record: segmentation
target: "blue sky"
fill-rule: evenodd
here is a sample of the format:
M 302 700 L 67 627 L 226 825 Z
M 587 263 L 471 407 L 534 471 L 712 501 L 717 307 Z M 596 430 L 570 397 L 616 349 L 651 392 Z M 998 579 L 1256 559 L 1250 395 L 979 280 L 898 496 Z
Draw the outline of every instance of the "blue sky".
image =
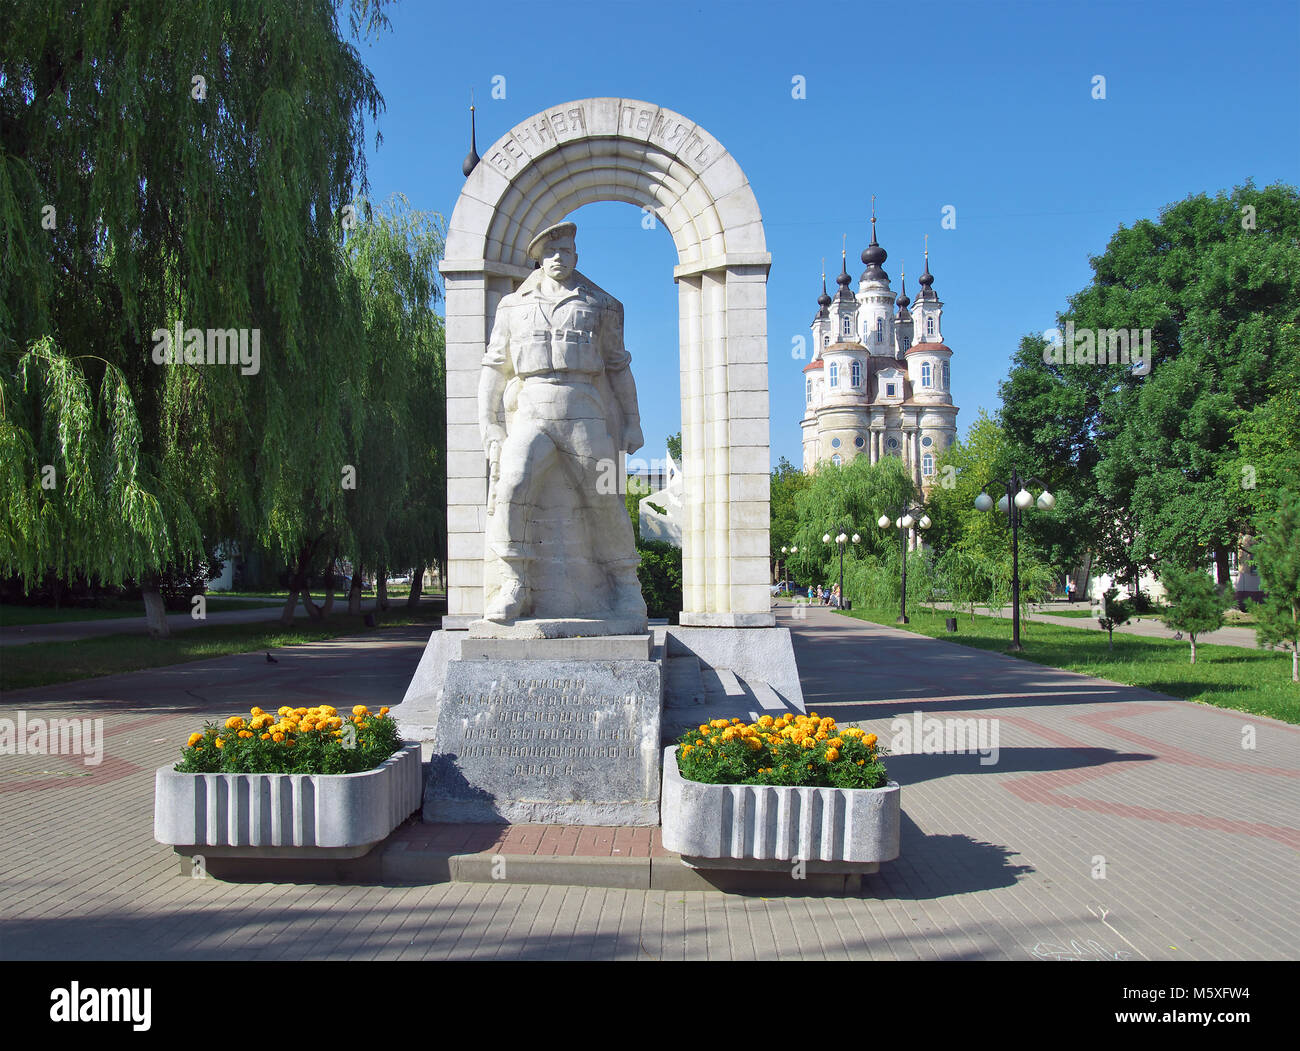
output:
M 451 4 L 406 0 L 391 9 L 392 31 L 360 47 L 387 105 L 368 137 L 370 192 L 378 201 L 400 191 L 417 207 L 450 216 L 463 182 L 460 166 L 468 147 L 468 101 L 475 90 L 480 153 L 515 124 L 546 107 L 592 95 L 632 97 L 672 108 L 710 130 L 744 168 L 761 209 L 773 262 L 767 290 L 772 458 L 801 462 L 802 364 L 790 356 L 793 337 L 809 335 L 824 256 L 832 290 L 844 233 L 856 291 L 873 192 L 877 197 L 878 230 L 895 290 L 903 261 L 913 297 L 927 233 L 935 289 L 945 303 L 944 337 L 953 350 L 953 391 L 963 435 L 981 408 L 996 412 L 999 386 L 1021 335 L 1050 328 L 1069 297 L 1090 282 L 1089 256 L 1101 253 L 1114 231 L 1189 195 L 1300 179 L 1300 11 L 1298 3 L 1006 2 L 910 4 L 775 4 L 743 0 L 693 3 L 589 2 Z M 571 216 L 578 224 L 579 267 L 623 301 L 649 456 L 662 455 L 663 437 L 680 428 L 674 247 L 665 229 L 643 230 L 639 209 L 613 202 L 585 206 Z M 791 98 L 795 75 L 806 77 L 806 99 Z M 956 208 L 955 229 L 940 228 L 945 205 Z M 1105 76 L 1105 100 L 1092 98 L 1094 75 Z M 505 99 L 491 98 L 497 75 L 505 77 Z

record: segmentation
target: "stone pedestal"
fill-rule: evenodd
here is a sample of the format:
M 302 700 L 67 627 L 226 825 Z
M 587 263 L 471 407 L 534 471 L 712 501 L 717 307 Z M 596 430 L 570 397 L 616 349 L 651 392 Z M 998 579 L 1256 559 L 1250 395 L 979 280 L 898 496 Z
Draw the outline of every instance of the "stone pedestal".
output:
M 659 749 L 663 680 L 660 662 L 649 660 L 650 637 L 629 638 L 460 640 L 460 653 L 453 657 L 446 646 L 445 675 L 435 709 L 421 721 L 434 723 L 423 809 L 424 820 L 432 822 L 489 822 L 656 826 L 659 816 Z

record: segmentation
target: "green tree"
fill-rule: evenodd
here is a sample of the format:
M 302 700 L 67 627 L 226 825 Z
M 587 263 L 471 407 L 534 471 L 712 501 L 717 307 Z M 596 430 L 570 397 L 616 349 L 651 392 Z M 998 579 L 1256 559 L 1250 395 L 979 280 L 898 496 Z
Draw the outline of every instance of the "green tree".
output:
M 667 450 L 674 462 L 680 467 L 682 463 L 682 432 L 679 430 L 676 434 L 668 436 L 666 443 Z
M 931 489 L 927 506 L 932 523 L 925 538 L 941 555 L 954 547 L 988 559 L 998 559 L 1010 548 L 1010 529 L 1006 514 L 979 512 L 975 506 L 976 497 L 986 489 L 996 501 L 1001 494 L 997 481 L 1010 475 L 1010 451 L 1001 426 L 982 410 L 964 439 L 956 442 L 940 455 L 937 466 L 938 483 Z
M 352 351 L 359 332 L 356 304 L 348 301 L 338 237 L 342 209 L 364 183 L 363 118 L 376 116 L 383 101 L 355 49 L 340 33 L 338 11 L 346 10 L 353 37 L 384 27 L 383 0 L 258 7 L 206 2 L 132 5 L 94 0 L 71 8 L 40 4 L 0 5 L 0 241 L 8 246 L 0 266 L 0 439 L 7 477 L 25 493 L 0 516 L 0 571 L 32 581 L 48 569 L 115 582 L 129 575 L 143 582 L 152 631 L 166 633 L 157 583 L 164 568 L 202 558 L 205 539 L 252 535 L 299 565 L 342 520 L 339 472 L 346 459 L 340 406 L 359 389 Z M 255 333 L 261 350 L 234 365 L 198 364 L 225 339 L 169 348 L 160 333 L 189 330 Z M 32 486 L 53 465 L 55 488 Z M 181 352 L 179 364 L 165 364 L 166 350 Z
M 1107 330 L 1150 330 L 1152 350 L 1149 375 L 1125 363 L 1070 363 L 1035 336 L 1023 340 L 1003 392 L 1002 420 L 1019 464 L 1043 478 L 1059 497 L 1057 516 L 1027 522 L 1029 533 L 1054 562 L 1086 550 L 1095 553 L 1102 567 L 1128 577 L 1135 591 L 1141 569 L 1176 562 L 1188 567 L 1213 557 L 1221 585 L 1226 584 L 1228 555 L 1268 499 L 1267 492 L 1246 490 L 1225 466 L 1241 467 L 1240 446 L 1250 414 L 1270 398 L 1272 377 L 1288 373 L 1296 356 L 1295 326 L 1300 317 L 1300 197 L 1293 186 L 1273 185 L 1261 190 L 1248 183 L 1228 194 L 1194 196 L 1163 209 L 1158 218 L 1121 228 L 1093 264 L 1094 282 L 1075 296 L 1057 323 L 1097 335 Z
M 1107 630 L 1108 638 L 1108 648 L 1113 652 L 1113 630 L 1128 622 L 1132 617 L 1134 610 L 1132 602 L 1118 599 L 1119 590 L 1112 586 L 1103 593 L 1098 621 L 1103 630 Z
M 1200 634 L 1218 629 L 1223 623 L 1223 614 L 1226 604 L 1224 596 L 1203 568 L 1183 569 L 1169 565 L 1159 577 L 1167 593 L 1168 608 L 1164 618 L 1169 627 L 1188 634 L 1191 650 L 1191 664 L 1196 661 L 1196 638 Z
M 770 540 L 772 561 L 781 563 L 783 568 L 789 557 L 781 553 L 781 547 L 794 544 L 794 537 L 798 530 L 797 496 L 811 485 L 811 477 L 794 466 L 785 457 L 781 457 L 776 468 L 772 471 L 770 485 Z
M 1251 608 L 1257 620 L 1257 639 L 1260 644 L 1271 647 L 1281 644 L 1291 648 L 1293 682 L 1300 682 L 1300 487 L 1294 477 L 1279 496 L 1277 509 L 1264 522 L 1264 536 L 1252 548 L 1252 556 L 1257 565 L 1265 598 L 1263 603 L 1252 603 Z

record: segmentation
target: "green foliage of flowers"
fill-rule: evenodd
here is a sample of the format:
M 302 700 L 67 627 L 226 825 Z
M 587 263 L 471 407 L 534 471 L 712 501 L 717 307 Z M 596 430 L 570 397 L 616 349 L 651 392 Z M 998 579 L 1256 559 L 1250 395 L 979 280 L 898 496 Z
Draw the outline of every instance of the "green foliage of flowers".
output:
M 371 770 L 392 756 L 401 745 L 400 733 L 386 706 L 376 715 L 362 705 L 355 706 L 351 718 L 345 718 L 329 705 L 309 709 L 281 707 L 276 717 L 254 706 L 248 719 L 234 715 L 221 726 L 208 722 L 202 731 L 191 734 L 175 771 L 185 773 L 254 773 L 343 774 Z
M 854 727 L 839 729 L 832 718 L 819 718 L 815 712 L 808 715 L 762 716 L 756 723 L 744 724 L 738 719 L 714 719 L 684 733 L 678 740 L 677 763 L 683 778 L 703 783 L 871 789 L 886 786 L 887 778 L 876 736 Z

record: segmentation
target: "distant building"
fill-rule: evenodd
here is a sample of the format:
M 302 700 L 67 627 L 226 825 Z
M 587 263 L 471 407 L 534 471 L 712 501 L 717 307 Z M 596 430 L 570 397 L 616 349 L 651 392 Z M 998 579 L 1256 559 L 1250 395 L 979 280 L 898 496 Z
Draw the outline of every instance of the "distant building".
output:
M 835 297 L 827 293 L 824 274 L 818 312 L 812 322 L 813 356 L 805 369 L 805 413 L 803 419 L 803 469 L 810 472 L 821 462 L 843 463 L 859 455 L 869 455 L 873 464 L 886 455 L 900 456 L 921 489 L 927 492 L 934 479 L 938 455 L 955 441 L 957 408 L 951 400 L 951 349 L 944 343 L 940 325 L 943 305 L 934 289 L 927 251 L 916 304 L 908 298 L 904 282 L 896 298 L 883 266 L 888 254 L 877 242 L 873 213 L 871 243 L 860 255 L 865 266 L 855 295 L 844 252 Z

